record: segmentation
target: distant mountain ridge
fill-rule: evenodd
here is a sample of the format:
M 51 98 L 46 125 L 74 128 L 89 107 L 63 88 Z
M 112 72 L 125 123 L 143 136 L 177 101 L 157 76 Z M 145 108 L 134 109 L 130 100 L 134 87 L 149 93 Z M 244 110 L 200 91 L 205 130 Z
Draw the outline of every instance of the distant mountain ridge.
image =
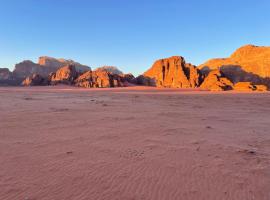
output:
M 109 72 L 110 73 L 119 75 L 124 74 L 123 72 L 116 67 L 114 66 L 103 66 L 98 68 L 95 70 L 100 70 Z
M 46 77 L 51 73 L 55 72 L 62 67 L 68 65 L 73 65 L 79 73 L 83 73 L 89 70 L 91 70 L 91 68 L 85 65 L 83 65 L 75 61 L 67 59 L 58 59 L 51 57 L 45 56 L 41 56 L 43 57 L 39 57 L 38 63 L 34 63 L 33 61 L 29 60 L 25 60 L 15 65 L 15 68 L 12 73 L 9 69 L 5 68 L 0 68 L 0 84 L 3 85 L 17 85 L 21 83 L 24 79 L 32 75 L 37 74 L 41 76 Z
M 72 60 L 60 59 L 58 59 L 46 56 L 42 56 L 41 58 L 40 56 L 38 63 L 35 63 L 29 60 L 24 61 L 15 65 L 15 68 L 13 72 L 16 77 L 21 78 L 25 78 L 33 74 L 38 74 L 42 76 L 46 76 L 53 72 L 57 71 L 60 68 L 67 65 L 73 65 L 76 69 L 77 71 L 82 73 L 86 71 L 91 70 L 91 68 L 85 65 L 83 65 L 79 63 Z
M 39 59 L 38 64 L 42 66 L 50 67 L 51 68 L 55 68 L 56 70 L 62 67 L 67 65 L 71 65 L 75 66 L 76 70 L 79 72 L 84 72 L 91 69 L 89 68 L 91 67 L 84 65 L 83 65 L 70 59 L 62 59 L 64 58 L 57 59 L 52 57 L 44 56 L 40 56 Z
M 241 90 L 264 91 L 270 88 L 270 47 L 250 45 L 245 45 L 236 50 L 229 58 L 222 58 L 212 59 L 197 67 L 185 61 L 184 57 L 178 56 L 174 56 L 157 60 L 145 73 L 136 78 L 131 74 L 125 74 L 115 66 L 106 66 L 100 67 L 93 71 L 87 66 L 72 60 L 64 59 L 58 59 L 46 56 L 41 56 L 36 64 L 28 59 L 20 63 L 16 64 L 14 71 L 12 72 L 5 68 L 0 69 L 0 85 L 17 85 L 24 80 L 25 85 L 47 85 L 53 82 L 59 82 L 55 79 L 63 77 L 70 73 L 73 81 L 68 81 L 70 85 L 76 85 L 82 87 L 111 87 L 129 85 L 142 85 L 166 88 L 199 88 L 205 90 L 223 91 L 224 90 Z M 60 82 L 66 82 L 66 80 L 61 80 Z

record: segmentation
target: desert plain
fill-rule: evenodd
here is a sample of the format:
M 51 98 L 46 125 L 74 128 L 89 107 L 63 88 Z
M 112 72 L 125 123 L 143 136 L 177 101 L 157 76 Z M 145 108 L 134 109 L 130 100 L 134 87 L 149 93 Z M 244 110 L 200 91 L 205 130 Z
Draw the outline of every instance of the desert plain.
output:
M 147 87 L 138 87 L 95 89 L 86 89 L 64 86 L 49 86 L 45 87 L 0 87 L 0 200 L 7 200 L 270 200 L 270 92 L 214 92 L 179 89 L 162 89 Z

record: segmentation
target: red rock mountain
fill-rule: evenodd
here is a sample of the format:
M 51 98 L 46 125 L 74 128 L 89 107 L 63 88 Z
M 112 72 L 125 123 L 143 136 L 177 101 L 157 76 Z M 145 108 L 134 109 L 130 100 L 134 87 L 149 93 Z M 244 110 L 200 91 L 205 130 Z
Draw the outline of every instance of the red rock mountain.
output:
M 258 84 L 262 83 L 270 85 L 270 47 L 258 46 L 251 45 L 247 45 L 238 49 L 228 58 L 224 58 L 212 59 L 201 65 L 198 68 L 202 70 L 203 72 L 215 69 L 220 69 L 225 75 L 227 77 L 235 83 L 242 81 L 249 81 Z
M 50 74 L 48 79 L 52 85 L 61 84 L 66 84 L 70 85 L 74 82 L 78 75 L 77 71 L 76 70 L 75 66 L 71 65 L 67 65 L 67 66 L 62 67 L 55 72 Z
M 50 73 L 55 72 L 60 68 L 64 66 L 71 65 L 73 65 L 79 73 L 82 73 L 86 71 L 90 70 L 90 67 L 83 65 L 71 60 L 59 59 L 57 59 L 49 57 L 40 57 L 38 63 L 38 64 L 28 60 L 20 63 L 16 64 L 13 73 L 17 78 L 19 78 L 23 79 L 33 74 L 38 74 L 44 77 L 48 76 Z
M 169 58 L 159 60 L 155 62 L 153 66 L 147 71 L 142 75 L 144 76 L 139 78 L 143 79 L 147 79 L 148 84 L 154 86 L 160 87 L 177 88 L 195 88 L 199 86 L 200 82 L 200 75 L 199 71 L 194 65 L 188 64 L 185 61 L 183 57 L 178 56 L 174 56 Z M 141 81 L 145 82 L 144 80 Z
M 220 91 L 229 90 L 233 89 L 233 83 L 224 76 L 223 73 L 218 70 L 214 70 L 212 71 L 211 71 L 200 86 L 201 89 L 209 90 L 214 91 Z
M 135 79 L 133 75 L 129 74 L 113 74 L 113 73 L 103 69 L 98 69 L 94 71 L 88 71 L 83 74 L 76 79 L 75 81 L 75 85 L 79 87 L 92 88 L 101 88 L 118 87 L 122 87 L 132 85 Z
M 41 58 L 40 56 L 38 63 L 39 65 L 51 68 L 54 68 L 56 70 L 62 67 L 69 65 L 73 65 L 76 69 L 77 72 L 82 73 L 91 69 L 88 66 L 84 65 L 81 64 L 72 60 L 62 59 L 58 59 L 46 56 L 42 56 Z
M 15 65 L 15 68 L 13 72 L 14 76 L 18 78 L 23 79 L 33 74 L 41 74 L 39 75 L 45 76 L 49 74 L 50 73 L 50 69 L 48 68 L 44 68 L 37 64 L 29 60 L 26 60 L 22 62 Z
M 113 87 L 113 83 L 109 73 L 105 71 L 99 70 L 97 71 L 90 71 L 86 72 L 80 76 L 76 79 L 75 84 L 76 86 L 88 88 L 96 88 Z
M 108 72 L 112 74 L 115 74 L 120 75 L 125 74 L 123 72 L 116 67 L 112 66 L 102 66 L 104 67 L 100 67 L 95 70 L 103 70 Z

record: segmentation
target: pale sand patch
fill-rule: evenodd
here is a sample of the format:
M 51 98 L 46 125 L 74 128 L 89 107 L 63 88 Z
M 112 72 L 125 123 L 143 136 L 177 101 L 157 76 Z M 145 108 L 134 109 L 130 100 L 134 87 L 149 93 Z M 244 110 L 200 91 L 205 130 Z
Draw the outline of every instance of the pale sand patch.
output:
M 270 93 L 245 93 L 227 92 L 217 93 L 201 91 L 150 88 L 142 87 L 103 89 L 83 89 L 60 86 L 62 87 L 0 88 L 0 199 L 7 200 L 25 199 L 32 200 L 154 200 L 223 200 L 270 200 Z

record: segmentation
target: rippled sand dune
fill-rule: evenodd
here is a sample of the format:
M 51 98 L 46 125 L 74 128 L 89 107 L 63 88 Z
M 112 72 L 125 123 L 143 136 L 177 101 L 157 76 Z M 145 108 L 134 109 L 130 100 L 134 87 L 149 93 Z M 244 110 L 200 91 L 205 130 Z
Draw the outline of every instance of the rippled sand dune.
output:
M 67 87 L 6 88 L 2 87 L 0 93 L 0 200 L 134 200 L 270 200 L 270 93 L 204 92 L 200 91 L 147 88 L 143 87 L 108 89 L 82 89 Z

